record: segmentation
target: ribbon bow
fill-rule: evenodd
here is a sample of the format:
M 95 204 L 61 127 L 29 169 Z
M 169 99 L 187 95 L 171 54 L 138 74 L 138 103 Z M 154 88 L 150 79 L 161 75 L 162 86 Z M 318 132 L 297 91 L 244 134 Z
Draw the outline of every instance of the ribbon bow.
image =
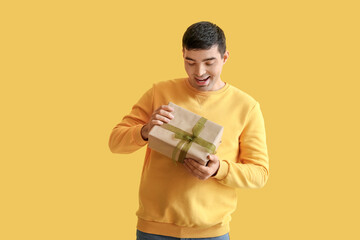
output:
M 177 161 L 183 163 L 187 153 L 191 146 L 193 142 L 194 142 L 205 148 L 205 150 L 209 153 L 214 154 L 216 150 L 216 146 L 213 144 L 198 136 L 203 129 L 204 125 L 207 120 L 206 118 L 201 117 L 198 121 L 194 126 L 192 130 L 192 134 L 189 133 L 185 131 L 167 123 L 160 126 L 163 128 L 175 133 L 175 138 L 180 139 L 172 154 L 172 158 L 175 162 Z M 180 152 L 178 159 L 179 160 L 176 160 L 176 156 L 178 152 L 179 150 Z

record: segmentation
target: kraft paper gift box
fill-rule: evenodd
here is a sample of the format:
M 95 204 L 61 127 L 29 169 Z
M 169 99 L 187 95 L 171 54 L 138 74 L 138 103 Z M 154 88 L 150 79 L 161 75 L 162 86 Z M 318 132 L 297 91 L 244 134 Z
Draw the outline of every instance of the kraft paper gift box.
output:
M 206 165 L 208 161 L 207 155 L 216 153 L 216 150 L 221 142 L 221 138 L 223 133 L 223 127 L 175 104 L 171 102 L 168 105 L 174 109 L 173 114 L 174 118 L 168 122 L 160 126 L 156 125 L 150 130 L 148 140 L 149 138 L 149 148 L 150 148 L 164 155 L 177 162 L 183 162 L 184 158 L 191 158 L 197 161 L 202 165 Z

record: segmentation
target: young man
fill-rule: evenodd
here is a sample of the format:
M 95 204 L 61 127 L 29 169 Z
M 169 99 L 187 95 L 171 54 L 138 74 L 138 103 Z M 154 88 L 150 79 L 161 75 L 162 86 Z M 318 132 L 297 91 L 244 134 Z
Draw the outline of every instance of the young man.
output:
M 137 232 L 137 240 L 148 239 L 164 239 L 195 238 L 221 240 L 229 239 L 229 222 L 237 204 L 236 188 L 260 188 L 264 186 L 269 176 L 269 163 L 266 143 L 265 126 L 259 103 L 246 93 L 223 81 L 220 76 L 223 67 L 229 56 L 226 46 L 224 32 L 217 26 L 209 22 L 200 22 L 192 25 L 187 29 L 183 37 L 183 56 L 188 77 L 156 83 L 141 98 L 133 107 L 131 111 L 112 131 L 108 145 L 113 153 L 130 153 L 146 145 L 149 132 L 154 125 L 161 125 L 173 118 L 173 109 L 167 105 L 170 101 L 197 114 L 223 126 L 224 130 L 221 143 L 217 150 L 216 155 L 209 155 L 209 162 L 206 166 L 202 166 L 192 159 L 185 159 L 184 163 L 175 165 L 170 159 L 159 153 L 148 148 L 146 152 L 140 184 L 138 217 Z

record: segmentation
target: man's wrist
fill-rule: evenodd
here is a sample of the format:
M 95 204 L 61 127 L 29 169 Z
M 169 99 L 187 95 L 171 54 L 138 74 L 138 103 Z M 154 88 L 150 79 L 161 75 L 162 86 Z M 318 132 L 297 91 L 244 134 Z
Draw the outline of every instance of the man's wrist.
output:
M 145 138 L 143 134 L 143 130 L 145 126 L 146 128 L 146 124 L 142 126 L 144 127 L 141 128 L 141 136 L 144 141 L 148 141 L 148 138 Z

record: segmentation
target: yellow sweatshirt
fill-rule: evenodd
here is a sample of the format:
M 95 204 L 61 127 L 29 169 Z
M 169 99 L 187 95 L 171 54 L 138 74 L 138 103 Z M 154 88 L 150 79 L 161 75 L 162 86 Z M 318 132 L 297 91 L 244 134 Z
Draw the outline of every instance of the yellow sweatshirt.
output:
M 130 113 L 123 118 L 121 122 L 113 128 L 109 141 L 110 150 L 114 153 L 131 153 L 148 144 L 142 139 L 140 131 L 143 125 L 147 123 L 154 110 L 161 106 L 172 102 L 212 121 L 224 127 L 222 142 L 217 150 L 217 155 L 220 160 L 220 166 L 216 175 L 206 180 L 200 180 L 189 173 L 182 164 L 175 165 L 171 159 L 153 150 L 147 148 L 141 177 L 139 193 L 139 207 L 136 213 L 138 217 L 137 229 L 144 232 L 181 238 L 200 238 L 220 236 L 229 232 L 229 223 L 231 219 L 231 214 L 235 211 L 237 203 L 236 188 L 260 188 L 264 186 L 269 176 L 269 163 L 266 142 L 265 126 L 259 103 L 246 93 L 226 83 L 224 87 L 215 91 L 202 92 L 197 90 L 190 85 L 187 78 L 156 83 L 141 98 L 133 107 Z

